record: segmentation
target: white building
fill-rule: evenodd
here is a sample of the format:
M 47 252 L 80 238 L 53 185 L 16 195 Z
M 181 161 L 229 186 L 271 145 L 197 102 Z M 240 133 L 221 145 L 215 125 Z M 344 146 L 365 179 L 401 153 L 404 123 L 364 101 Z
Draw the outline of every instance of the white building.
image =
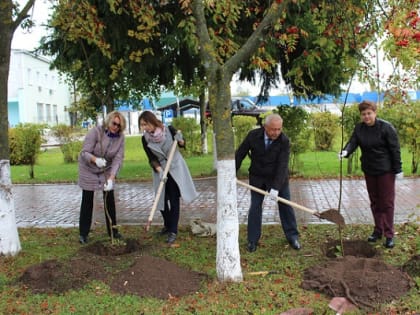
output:
M 10 67 L 8 83 L 8 113 L 9 125 L 12 127 L 20 123 L 45 123 L 51 126 L 59 124 L 70 124 L 70 118 L 67 109 L 71 104 L 71 87 L 63 81 L 56 70 L 49 70 L 50 64 L 47 58 L 36 56 L 28 51 L 12 49 L 11 54 Z

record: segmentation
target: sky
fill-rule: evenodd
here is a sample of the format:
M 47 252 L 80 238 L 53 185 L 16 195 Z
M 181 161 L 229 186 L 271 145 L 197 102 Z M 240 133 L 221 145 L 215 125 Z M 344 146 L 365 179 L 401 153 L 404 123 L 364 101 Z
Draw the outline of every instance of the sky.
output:
M 32 50 L 37 47 L 42 36 L 45 36 L 47 31 L 42 25 L 47 22 L 49 15 L 49 10 L 50 4 L 48 0 L 36 0 L 35 5 L 31 13 L 36 26 L 29 32 L 23 30 L 20 26 L 15 32 L 12 42 L 12 49 L 19 49 Z M 245 94 L 252 96 L 258 95 L 259 91 L 259 87 L 246 82 L 240 82 L 234 79 L 231 84 L 232 95 Z M 365 91 L 369 91 L 369 85 L 361 83 L 354 79 L 350 87 L 350 92 L 355 93 L 361 93 Z M 270 91 L 271 95 L 287 94 L 287 88 L 283 85 L 278 88 Z M 18 0 L 22 7 L 27 1 L 24 0 Z M 381 69 L 387 69 L 387 67 L 382 66 Z M 387 74 L 385 73 L 380 75 L 383 76 Z M 347 85 L 343 88 L 347 89 Z M 388 73 L 388 70 L 383 71 Z

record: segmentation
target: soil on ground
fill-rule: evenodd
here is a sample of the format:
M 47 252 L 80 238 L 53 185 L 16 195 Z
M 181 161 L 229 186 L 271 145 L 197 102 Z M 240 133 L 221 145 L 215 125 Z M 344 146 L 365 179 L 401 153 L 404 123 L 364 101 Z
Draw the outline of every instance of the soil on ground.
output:
M 343 244 L 344 257 L 340 255 L 341 241 L 330 242 L 326 247 L 326 255 L 333 258 L 325 263 L 320 265 L 308 268 L 304 271 L 302 287 L 309 290 L 315 290 L 326 294 L 332 297 L 344 297 L 355 306 L 365 309 L 373 309 L 377 308 L 379 304 L 391 302 L 392 300 L 397 299 L 409 291 L 414 284 L 409 274 L 406 273 L 403 268 L 394 267 L 387 264 L 378 258 L 374 248 L 366 241 L 344 241 Z M 413 268 L 414 263 L 409 263 L 406 268 Z
M 165 299 L 171 297 L 178 297 L 196 292 L 200 289 L 201 283 L 206 275 L 182 268 L 169 261 L 149 255 L 147 249 L 141 247 L 137 240 L 128 239 L 123 245 L 112 245 L 106 242 L 97 242 L 82 248 L 75 257 L 64 261 L 48 260 L 36 265 L 30 266 L 18 280 L 35 293 L 52 293 L 59 294 L 71 289 L 75 290 L 80 289 L 93 280 L 98 280 L 108 284 L 113 292 L 120 294 L 130 294 Z
M 174 296 L 178 297 L 196 292 L 200 289 L 201 283 L 206 278 L 204 274 L 185 269 L 169 261 L 150 255 L 153 250 L 143 247 L 135 240 L 127 240 L 125 246 L 115 246 L 99 242 L 81 248 L 78 254 L 70 259 L 63 261 L 51 260 L 29 267 L 20 278 L 22 284 L 37 293 L 52 293 L 59 294 L 71 289 L 79 289 L 95 279 L 108 284 L 113 292 L 120 294 L 130 294 L 165 299 Z M 416 256 L 399 268 L 388 265 L 378 258 L 378 254 L 372 245 L 364 241 L 343 241 L 343 249 L 339 250 L 341 242 L 334 241 L 327 244 L 324 251 L 326 256 L 331 258 L 327 262 L 308 268 L 304 271 L 302 287 L 308 290 L 315 290 L 326 294 L 332 297 L 343 297 L 359 308 L 375 308 L 380 304 L 389 302 L 400 297 L 410 290 L 413 285 L 412 277 L 419 275 L 420 265 L 420 256 Z

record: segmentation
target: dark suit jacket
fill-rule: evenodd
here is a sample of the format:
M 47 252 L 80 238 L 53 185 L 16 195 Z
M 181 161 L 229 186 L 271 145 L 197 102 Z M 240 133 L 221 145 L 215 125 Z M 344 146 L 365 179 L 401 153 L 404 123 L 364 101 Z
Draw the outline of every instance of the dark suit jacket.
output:
M 236 170 L 239 169 L 244 158 L 249 154 L 251 159 L 251 164 L 249 170 L 249 183 L 256 187 L 267 190 L 273 188 L 280 191 L 284 185 L 288 184 L 288 178 L 289 174 L 288 170 L 288 166 L 290 150 L 290 143 L 288 137 L 282 133 L 270 146 L 267 150 L 265 149 L 264 134 L 264 128 L 261 127 L 250 131 L 239 147 L 235 155 L 236 165 Z

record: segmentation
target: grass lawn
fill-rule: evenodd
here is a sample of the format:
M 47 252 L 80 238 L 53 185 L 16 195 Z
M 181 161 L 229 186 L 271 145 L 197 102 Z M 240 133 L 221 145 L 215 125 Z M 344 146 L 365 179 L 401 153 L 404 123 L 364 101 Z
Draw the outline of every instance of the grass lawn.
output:
M 71 182 L 77 182 L 78 174 L 78 167 L 77 163 L 64 163 L 63 156 L 59 148 L 54 148 L 41 153 L 34 168 L 35 179 L 29 179 L 29 166 L 23 165 L 11 166 L 11 170 L 12 182 L 15 184 L 26 183 L 48 183 Z M 339 176 L 340 163 L 337 157 L 337 150 L 333 151 L 309 151 L 299 155 L 299 160 L 298 164 L 294 169 L 292 176 L 307 178 L 322 178 L 335 177 Z M 151 170 L 143 149 L 141 145 L 140 136 L 131 136 L 126 138 L 126 146 L 124 163 L 119 175 L 119 180 L 126 181 L 147 181 L 151 180 Z M 210 153 L 205 155 L 186 157 L 186 161 L 193 177 L 201 177 L 214 176 L 216 173 L 213 167 L 213 155 Z M 410 174 L 411 157 L 408 151 L 402 148 L 403 169 L 405 175 Z M 245 159 L 238 176 L 247 176 L 247 169 L 249 165 L 249 160 Z M 344 177 L 347 173 L 347 159 L 344 159 L 342 164 Z M 360 165 L 359 168 L 352 176 L 361 176 Z
M 147 298 L 129 294 L 119 295 L 112 292 L 109 286 L 100 281 L 94 281 L 77 290 L 70 290 L 61 294 L 35 294 L 16 281 L 29 266 L 53 259 L 64 261 L 78 255 L 84 255 L 77 241 L 77 229 L 52 228 L 48 229 L 26 228 L 19 229 L 22 250 L 16 257 L 0 257 L 0 314 L 252 314 L 278 314 L 289 309 L 303 307 L 312 308 L 315 314 L 336 314 L 327 306 L 331 298 L 318 292 L 301 289 L 304 269 L 332 259 L 325 256 L 323 245 L 331 239 L 339 239 L 338 231 L 335 225 L 324 224 L 301 227 L 301 240 L 304 246 L 301 251 L 295 251 L 289 248 L 278 225 L 264 225 L 260 248 L 255 253 L 249 253 L 245 250 L 246 238 L 246 227 L 241 225 L 240 236 L 241 262 L 244 281 L 237 283 L 221 283 L 217 281 L 215 266 L 216 258 L 216 238 L 194 237 L 186 226 L 181 228 L 178 239 L 180 246 L 176 248 L 170 248 L 163 245 L 162 239 L 154 235 L 159 227 L 154 227 L 147 233 L 139 226 L 122 226 L 124 236 L 139 239 L 142 250 L 128 255 L 116 256 L 114 265 L 108 269 L 110 275 L 117 270 L 127 268 L 136 255 L 149 254 L 175 263 L 182 268 L 205 273 L 209 278 L 202 282 L 200 290 L 192 294 L 180 297 L 171 297 L 167 299 Z M 414 255 L 419 254 L 420 242 L 419 226 L 412 224 L 404 224 L 396 227 L 398 235 L 398 244 L 393 250 L 386 250 L 379 244 L 375 245 L 382 258 L 388 265 L 401 266 Z M 420 310 L 419 288 L 420 278 L 418 274 L 414 279 L 418 285 L 401 298 L 379 306 L 368 314 L 417 314 Z M 365 239 L 370 231 L 370 226 L 354 225 L 343 228 L 342 235 L 347 239 Z M 92 232 L 92 238 L 106 240 L 102 228 Z M 264 276 L 256 276 L 249 273 L 257 271 L 276 271 L 277 273 Z M 348 314 L 367 314 L 369 312 L 360 310 Z M 92 264 L 98 263 L 92 260 Z

